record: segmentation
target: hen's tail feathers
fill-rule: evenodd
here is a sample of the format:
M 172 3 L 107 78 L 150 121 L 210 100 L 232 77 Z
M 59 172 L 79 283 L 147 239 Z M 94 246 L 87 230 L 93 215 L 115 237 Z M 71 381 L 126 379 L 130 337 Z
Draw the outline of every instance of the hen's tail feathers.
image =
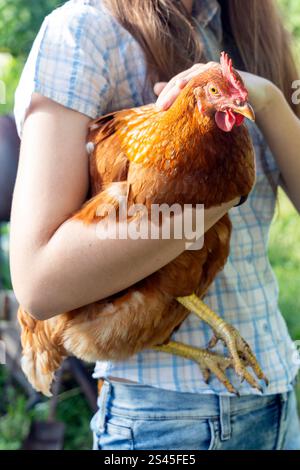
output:
M 31 384 L 36 390 L 47 396 L 52 396 L 51 389 L 51 385 L 53 381 L 55 373 L 60 366 L 66 354 L 64 350 L 58 343 L 58 336 L 53 326 L 52 319 L 44 321 L 40 321 L 33 318 L 19 306 L 18 315 L 18 319 L 21 326 L 21 340 L 23 349 L 21 361 L 21 366 L 24 373 Z

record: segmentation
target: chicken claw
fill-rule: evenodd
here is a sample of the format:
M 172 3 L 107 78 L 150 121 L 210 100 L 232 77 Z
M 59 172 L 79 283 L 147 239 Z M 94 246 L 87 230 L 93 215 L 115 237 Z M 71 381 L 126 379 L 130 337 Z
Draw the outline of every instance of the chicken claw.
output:
M 220 339 L 227 347 L 233 360 L 234 368 L 238 376 L 245 380 L 253 387 L 263 391 L 262 387 L 258 385 L 256 381 L 246 368 L 247 366 L 251 366 L 255 374 L 259 379 L 264 381 L 267 386 L 269 382 L 259 365 L 248 343 L 240 335 L 236 328 L 224 322 L 224 324 L 218 333 L 215 333 L 208 346 L 209 349 L 215 346 Z
M 251 366 L 258 379 L 266 381 L 265 382 L 268 386 L 268 380 L 259 365 L 249 345 L 241 336 L 237 329 L 233 326 L 227 323 L 198 298 L 195 294 L 189 296 L 176 298 L 177 300 L 187 308 L 195 313 L 200 319 L 204 321 L 212 327 L 215 333 L 208 346 L 209 348 L 214 347 L 219 339 L 222 340 L 227 347 L 232 359 L 234 370 L 241 379 L 245 380 L 253 387 L 262 392 L 262 388 L 248 371 L 245 367 Z
M 225 372 L 228 367 L 233 367 L 233 360 L 228 357 L 224 357 L 217 354 L 206 349 L 202 349 L 190 346 L 180 342 L 170 341 L 166 344 L 155 346 L 152 349 L 172 354 L 174 354 L 193 360 L 198 363 L 201 369 L 205 382 L 208 382 L 211 373 L 214 373 L 221 383 L 226 387 L 228 391 L 237 395 L 238 393 L 226 376 Z

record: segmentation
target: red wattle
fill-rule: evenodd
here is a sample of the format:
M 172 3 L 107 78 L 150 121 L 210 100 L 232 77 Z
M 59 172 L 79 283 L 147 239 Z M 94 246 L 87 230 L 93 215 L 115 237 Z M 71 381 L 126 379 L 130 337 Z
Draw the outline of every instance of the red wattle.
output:
M 233 128 L 236 122 L 236 117 L 234 113 L 229 109 L 228 108 L 225 112 L 217 111 L 215 115 L 215 120 L 218 127 L 225 132 L 230 132 Z
M 243 115 L 235 113 L 235 117 L 236 121 L 235 124 L 238 126 L 242 125 L 245 119 L 245 117 Z

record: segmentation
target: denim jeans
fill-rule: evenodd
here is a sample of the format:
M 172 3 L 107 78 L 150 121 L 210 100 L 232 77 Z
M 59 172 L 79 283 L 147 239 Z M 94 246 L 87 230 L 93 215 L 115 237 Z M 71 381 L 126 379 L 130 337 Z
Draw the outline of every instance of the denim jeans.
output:
M 160 389 L 145 385 L 118 382 L 105 378 L 98 400 L 99 409 L 91 421 L 91 428 L 93 432 L 95 450 L 247 450 L 260 449 L 300 450 L 300 428 L 295 395 L 294 391 L 268 396 L 253 395 L 237 397 L 184 393 Z

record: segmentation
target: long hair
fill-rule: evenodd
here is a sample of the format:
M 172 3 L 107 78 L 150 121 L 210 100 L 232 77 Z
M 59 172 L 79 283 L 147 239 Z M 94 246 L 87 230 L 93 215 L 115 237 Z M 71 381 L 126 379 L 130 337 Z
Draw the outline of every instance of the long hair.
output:
M 203 47 L 196 32 L 192 17 L 186 10 L 180 0 L 105 0 L 111 12 L 121 25 L 133 35 L 140 45 L 145 55 L 148 71 L 148 77 L 151 82 L 168 80 L 173 76 L 197 62 L 205 62 L 205 57 Z M 300 107 L 291 102 L 292 88 L 292 82 L 298 78 L 297 70 L 291 49 L 291 39 L 284 27 L 275 0 L 219 0 L 222 11 L 222 17 L 223 29 L 236 45 L 241 61 L 242 70 L 257 74 L 270 80 L 280 88 L 294 111 L 300 116 Z

